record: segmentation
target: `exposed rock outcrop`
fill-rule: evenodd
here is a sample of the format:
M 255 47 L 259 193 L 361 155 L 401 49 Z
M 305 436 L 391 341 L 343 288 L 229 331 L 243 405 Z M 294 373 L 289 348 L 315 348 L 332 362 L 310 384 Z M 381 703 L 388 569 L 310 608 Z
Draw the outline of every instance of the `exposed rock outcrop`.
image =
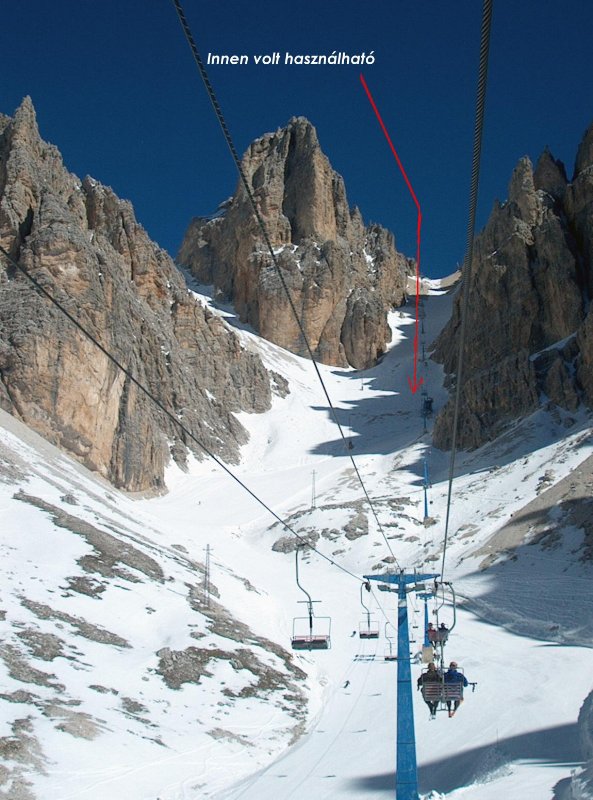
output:
M 256 355 L 246 351 L 225 324 L 195 301 L 169 256 L 152 242 L 135 219 L 132 206 L 92 179 L 81 181 L 65 169 L 58 150 L 40 139 L 32 102 L 27 97 L 13 118 L 0 118 L 0 243 L 92 333 L 99 341 L 212 451 L 229 462 L 238 459 L 238 449 L 248 436 L 232 412 L 265 410 L 270 402 L 270 377 Z M 32 288 L 31 284 L 3 258 L 0 274 L 0 405 L 117 485 L 136 491 L 163 485 L 163 471 L 171 452 L 182 463 L 188 445 L 200 456 L 200 448 L 191 441 L 181 441 L 178 428 L 60 312 Z
M 280 269 L 316 360 L 329 364 L 368 368 L 383 351 L 391 336 L 385 312 L 403 302 L 409 261 L 395 249 L 393 235 L 378 225 L 365 226 L 359 211 L 348 206 L 343 179 L 334 171 L 320 147 L 314 127 L 303 117 L 292 118 L 286 127 L 255 140 L 243 158 L 242 167 L 263 220 Z M 250 323 L 264 337 L 302 356 L 308 353 L 244 187 L 240 181 L 234 196 L 221 207 L 222 215 L 211 220 L 195 218 L 190 225 L 179 252 L 178 262 L 189 267 L 200 282 L 214 285 L 219 294 L 232 301 L 242 320 Z
M 473 263 L 464 364 L 464 375 L 458 445 L 470 449 L 497 435 L 501 425 L 535 409 L 543 399 L 574 411 L 581 399 L 593 406 L 593 316 L 588 308 L 593 284 L 593 126 L 589 127 L 579 149 L 573 179 L 569 184 L 563 165 L 545 150 L 534 170 L 528 157 L 521 159 L 511 178 L 507 203 L 496 203 L 485 229 L 476 237 Z M 463 287 L 455 302 L 452 318 L 437 340 L 433 357 L 444 364 L 447 374 L 456 370 Z M 449 447 L 452 424 L 452 405 L 451 401 L 435 420 L 434 441 L 438 447 Z

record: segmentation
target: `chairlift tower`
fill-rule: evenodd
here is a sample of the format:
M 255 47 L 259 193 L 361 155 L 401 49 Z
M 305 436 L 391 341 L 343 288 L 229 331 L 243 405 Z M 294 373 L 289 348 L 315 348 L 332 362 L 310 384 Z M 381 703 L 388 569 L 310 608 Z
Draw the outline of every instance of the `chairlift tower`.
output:
M 424 520 L 426 521 L 429 516 L 428 510 L 428 506 L 427 491 L 430 484 L 429 482 L 428 463 L 426 457 L 424 457 L 423 462 L 423 479 L 424 501 Z
M 204 603 L 206 607 L 210 607 L 210 598 L 211 594 L 210 585 L 210 580 L 211 570 L 210 563 L 211 547 L 208 543 L 205 549 L 204 578 L 203 576 L 203 593 Z
M 397 743 L 396 766 L 396 800 L 419 800 L 417 774 L 417 769 L 411 674 L 410 643 L 408 617 L 407 595 L 410 591 L 425 590 L 424 582 L 436 579 L 438 574 L 405 573 L 403 569 L 398 574 L 364 575 L 365 580 L 373 580 L 394 586 L 379 586 L 380 590 L 398 592 L 398 612 L 397 627 L 398 641 L 397 696 Z
M 428 600 L 434 596 L 432 592 L 425 591 L 418 594 L 417 593 L 417 597 L 424 600 L 424 638 L 423 643 L 426 648 L 432 645 L 428 637 L 428 627 L 429 621 L 428 604 Z
M 421 391 L 421 401 L 422 405 L 421 408 L 421 412 L 423 420 L 423 433 L 426 434 L 427 432 L 427 419 L 428 415 L 427 410 L 427 401 L 428 395 L 425 387 L 423 387 Z

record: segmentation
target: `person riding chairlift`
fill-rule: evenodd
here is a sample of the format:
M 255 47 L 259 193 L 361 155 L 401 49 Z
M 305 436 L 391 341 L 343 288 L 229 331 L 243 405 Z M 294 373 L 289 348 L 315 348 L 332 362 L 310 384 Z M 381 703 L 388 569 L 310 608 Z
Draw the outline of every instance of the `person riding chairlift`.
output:
M 439 625 L 438 631 L 436 631 L 437 635 L 437 641 L 442 644 L 443 644 L 448 640 L 449 630 L 444 622 Z
M 457 670 L 457 662 L 451 661 L 448 669 L 444 676 L 444 683 L 455 684 L 461 683 L 464 687 L 468 687 L 468 681 L 464 674 Z M 458 699 L 454 700 L 454 707 L 451 711 L 451 700 L 447 700 L 448 716 L 452 718 L 463 700 L 462 696 Z
M 442 682 L 442 674 L 438 671 L 434 662 L 430 662 L 428 665 L 427 671 L 420 675 L 417 681 L 417 686 L 419 690 L 426 684 Z M 429 708 L 432 718 L 435 717 L 439 702 L 438 698 L 427 699 L 423 694 L 423 699 Z
M 430 643 L 434 645 L 438 642 L 438 632 L 434 627 L 433 623 L 429 623 L 427 629 L 427 637 Z

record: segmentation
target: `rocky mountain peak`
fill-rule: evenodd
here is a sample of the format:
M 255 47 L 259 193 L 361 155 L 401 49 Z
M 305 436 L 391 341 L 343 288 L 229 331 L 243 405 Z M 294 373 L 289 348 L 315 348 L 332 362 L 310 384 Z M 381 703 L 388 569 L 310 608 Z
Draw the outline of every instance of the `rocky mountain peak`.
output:
M 567 185 L 567 180 L 566 171 L 563 163 L 555 158 L 547 147 L 542 153 L 537 163 L 533 176 L 535 189 L 544 191 L 554 198 L 562 198 L 565 193 Z
M 14 115 L 14 128 L 15 132 L 25 130 L 31 134 L 31 138 L 40 138 L 37 123 L 37 119 L 35 109 L 31 98 L 28 94 L 22 100 Z
M 575 163 L 575 179 L 582 173 L 593 166 L 593 122 L 586 131 L 579 146 Z
M 546 149 L 534 169 L 529 158 L 521 158 L 510 180 L 508 203 L 496 204 L 487 223 L 475 242 L 465 354 L 460 447 L 475 447 L 496 436 L 503 424 L 537 408 L 541 402 L 574 410 L 581 401 L 593 406 L 593 318 L 589 301 L 593 271 L 593 171 L 583 167 L 590 153 L 590 131 L 580 147 L 577 162 L 582 168 L 568 185 L 563 165 Z M 457 296 L 452 317 L 435 344 L 434 358 L 444 363 L 447 374 L 456 370 L 461 301 Z M 452 406 L 450 402 L 435 420 L 434 440 L 438 447 L 448 447 L 452 421 Z
M 131 204 L 118 198 L 111 189 L 88 177 L 83 182 L 65 169 L 59 151 L 40 138 L 33 103 L 26 97 L 13 118 L 7 116 L 0 142 L 0 243 L 72 312 L 98 341 L 123 364 L 215 454 L 234 462 L 248 435 L 233 412 L 265 410 L 271 403 L 270 377 L 256 355 L 245 350 L 233 332 L 194 299 L 170 257 L 151 241 L 136 219 Z M 48 304 L 15 269 L 3 262 L 0 271 L 0 406 L 116 484 L 132 491 L 162 487 L 164 468 L 171 456 L 183 464 L 188 446 L 199 458 L 203 454 L 105 357 L 55 307 Z
M 314 126 L 305 117 L 293 117 L 285 127 L 254 140 L 243 158 L 242 166 L 295 306 L 302 310 L 301 322 L 316 358 L 324 363 L 368 368 L 383 351 L 391 335 L 386 319 L 387 311 L 404 300 L 408 261 L 395 250 L 393 237 L 376 225 L 365 227 L 360 211 L 349 207 L 343 180 L 322 152 Z M 180 263 L 190 268 L 199 281 L 213 284 L 220 294 L 232 301 L 241 318 L 254 326 L 262 336 L 298 354 L 307 355 L 301 331 L 292 315 L 285 293 L 243 186 L 239 185 L 223 217 L 210 220 L 198 218 L 191 222 L 177 257 Z
M 518 218 L 530 226 L 534 225 L 537 219 L 538 205 L 534 180 L 533 166 L 531 160 L 526 156 L 521 158 L 514 170 L 509 184 L 508 193 L 508 202 L 517 206 Z
M 26 96 L 16 110 L 13 117 L 7 116 L 3 116 L 7 126 L 10 122 L 9 130 L 14 146 L 19 145 L 38 149 L 41 145 L 41 140 L 37 123 L 36 112 L 30 97 Z
M 277 224 L 272 227 L 273 243 L 280 245 L 288 242 L 298 245 L 309 238 L 320 242 L 346 235 L 347 213 L 348 209 L 344 185 L 341 177 L 334 172 L 328 160 L 321 150 L 314 126 L 305 117 L 292 117 L 286 127 L 259 138 L 250 147 L 243 160 L 243 168 L 251 183 L 256 197 L 261 203 L 267 217 L 273 216 L 269 213 L 277 208 L 281 213 L 286 225 Z M 246 202 L 247 198 L 242 194 L 241 201 Z
M 566 213 L 571 222 L 573 232 L 578 248 L 583 254 L 584 273 L 586 278 L 589 298 L 593 297 L 593 151 L 593 123 L 586 131 L 578 149 L 576 160 L 574 177 L 567 191 L 564 205 Z

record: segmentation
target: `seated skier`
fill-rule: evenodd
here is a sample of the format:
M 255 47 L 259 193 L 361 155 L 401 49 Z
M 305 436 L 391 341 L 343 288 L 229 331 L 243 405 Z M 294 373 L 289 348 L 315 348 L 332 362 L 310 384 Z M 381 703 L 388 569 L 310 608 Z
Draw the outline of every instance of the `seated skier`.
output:
M 442 674 L 438 671 L 434 662 L 430 662 L 428 665 L 427 671 L 420 675 L 417 682 L 418 690 L 429 684 L 442 683 Z M 438 695 L 436 698 L 432 695 L 426 696 L 423 690 L 423 698 L 429 708 L 432 718 L 435 717 L 439 701 Z
M 427 637 L 430 643 L 434 645 L 438 642 L 438 631 L 434 627 L 433 623 L 428 623 L 427 632 Z
M 458 662 L 451 661 L 448 669 L 444 676 L 444 680 L 445 684 L 460 684 L 464 687 L 468 687 L 468 681 L 464 674 L 457 670 Z M 453 710 L 451 710 L 452 701 L 447 699 L 448 716 L 452 718 L 463 700 L 463 690 L 461 687 L 461 696 L 453 701 Z
M 446 623 L 440 623 L 437 633 L 437 641 L 442 644 L 446 643 L 449 634 L 449 630 L 445 624 Z

